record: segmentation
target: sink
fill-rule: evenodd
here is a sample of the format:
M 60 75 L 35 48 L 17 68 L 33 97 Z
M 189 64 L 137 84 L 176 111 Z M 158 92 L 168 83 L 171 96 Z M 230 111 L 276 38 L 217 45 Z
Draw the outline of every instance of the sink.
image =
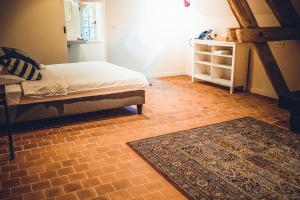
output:
M 89 41 L 85 40 L 68 40 L 67 42 L 68 46 L 75 44 L 85 44 Z

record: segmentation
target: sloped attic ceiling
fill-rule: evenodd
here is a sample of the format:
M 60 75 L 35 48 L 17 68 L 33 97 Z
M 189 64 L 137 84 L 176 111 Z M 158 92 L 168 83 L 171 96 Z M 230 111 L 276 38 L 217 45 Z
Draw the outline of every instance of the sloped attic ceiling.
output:
M 250 6 L 254 12 L 255 14 L 262 15 L 268 15 L 273 13 L 267 4 L 265 0 L 248 0 L 248 2 Z M 300 0 L 291 0 L 291 1 L 293 4 L 299 15 L 300 13 Z
M 209 2 L 206 0 L 192 0 L 192 4 L 194 4 L 200 12 L 202 16 L 207 17 L 228 17 L 233 16 L 228 3 L 227 0 L 210 0 Z M 268 6 L 265 1 L 266 0 L 248 0 L 250 6 L 255 15 L 271 15 L 272 13 L 271 9 Z M 292 2 L 295 6 L 299 14 L 300 12 L 300 0 L 292 0 Z

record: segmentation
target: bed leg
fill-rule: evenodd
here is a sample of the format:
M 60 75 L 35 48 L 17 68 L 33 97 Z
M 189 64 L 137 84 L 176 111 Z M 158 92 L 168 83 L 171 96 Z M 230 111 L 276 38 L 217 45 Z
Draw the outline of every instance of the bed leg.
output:
M 8 136 L 9 146 L 10 156 L 10 160 L 14 160 L 15 156 L 14 153 L 14 146 L 13 142 L 12 135 L 10 132 Z
M 139 115 L 142 115 L 143 109 L 143 104 L 139 104 L 138 106 L 137 104 L 137 110 Z
M 9 116 L 7 113 L 6 117 L 7 115 L 6 124 L 6 133 L 8 137 L 9 150 L 9 154 L 10 160 L 14 160 L 15 157 L 14 152 L 14 144 L 11 130 L 11 126 Z M 8 112 L 8 109 L 7 110 Z

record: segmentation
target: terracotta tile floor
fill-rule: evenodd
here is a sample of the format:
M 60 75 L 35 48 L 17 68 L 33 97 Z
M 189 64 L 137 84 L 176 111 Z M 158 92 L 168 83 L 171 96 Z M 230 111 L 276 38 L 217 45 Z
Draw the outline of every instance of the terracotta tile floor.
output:
M 288 118 L 288 113 L 278 108 L 275 100 L 247 93 L 238 93 L 231 95 L 225 90 L 200 83 L 191 83 L 190 78 L 185 76 L 169 78 L 157 79 L 152 81 L 153 85 L 146 93 L 146 103 L 143 116 L 136 115 L 135 110 L 131 108 L 93 114 L 92 117 L 83 117 L 73 121 L 61 123 L 53 127 L 19 133 L 14 136 L 16 152 L 16 160 L 0 162 L 0 199 L 22 199 L 26 200 L 51 199 L 61 200 L 66 199 L 130 199 L 143 200 L 171 199 L 185 199 L 176 189 L 127 146 L 126 142 L 206 125 L 246 116 L 251 116 L 278 125 L 286 126 Z M 1 137 L 0 141 L 1 147 L 2 159 L 7 157 L 6 137 Z

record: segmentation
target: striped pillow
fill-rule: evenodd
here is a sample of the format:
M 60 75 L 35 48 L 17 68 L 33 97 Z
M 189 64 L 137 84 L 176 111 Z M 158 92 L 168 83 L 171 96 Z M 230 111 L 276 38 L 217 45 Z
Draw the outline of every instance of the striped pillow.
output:
M 39 69 L 41 69 L 41 65 L 35 60 L 28 55 L 24 52 L 21 50 L 14 48 L 6 47 L 2 47 L 2 49 L 6 56 L 9 57 L 21 59 L 31 64 L 35 67 Z
M 21 59 L 15 58 L 8 58 L 3 60 L 3 63 L 6 67 L 9 72 L 15 75 L 23 78 L 27 80 L 41 80 L 41 75 L 40 71 L 31 64 Z

